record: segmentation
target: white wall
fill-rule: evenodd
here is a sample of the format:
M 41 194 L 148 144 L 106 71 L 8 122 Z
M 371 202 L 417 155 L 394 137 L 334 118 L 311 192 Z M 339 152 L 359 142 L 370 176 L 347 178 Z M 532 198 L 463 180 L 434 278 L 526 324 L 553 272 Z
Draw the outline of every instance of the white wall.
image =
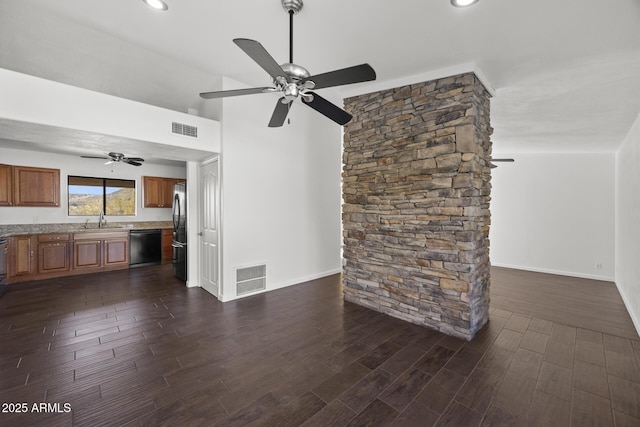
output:
M 616 178 L 615 183 L 616 205 L 616 240 L 615 251 L 616 255 L 615 268 L 616 283 L 636 328 L 640 333 L 640 175 L 640 117 L 639 115 L 616 155 Z
M 340 271 L 340 219 L 341 127 L 296 101 L 290 113 L 291 124 L 275 129 L 266 127 L 278 98 L 271 94 L 227 98 L 223 102 L 221 173 L 222 177 L 223 199 L 222 231 L 223 235 L 223 255 L 222 300 L 235 299 L 235 268 L 267 263 L 268 268 L 267 287 L 270 290 L 335 273 Z M 225 89 L 236 88 L 240 85 L 226 78 L 223 83 Z
M 219 122 L 95 92 L 7 70 L 0 68 L 0 118 L 92 132 L 134 139 L 190 149 L 200 149 L 214 153 L 219 152 L 220 145 Z M 198 127 L 198 140 L 202 142 L 202 146 L 194 145 L 194 141 L 170 133 L 172 120 L 178 122 Z
M 186 167 L 179 167 L 150 164 L 146 163 L 138 167 L 122 164 L 117 165 L 112 173 L 110 168 L 104 165 L 105 160 L 93 159 L 83 159 L 79 157 L 59 154 L 45 153 L 24 150 L 0 148 L 0 163 L 25 166 L 53 168 L 60 169 L 60 207 L 0 207 L 0 224 L 28 224 L 85 222 L 87 218 L 93 222 L 97 221 L 95 217 L 77 216 L 68 216 L 67 212 L 68 200 L 66 188 L 68 175 L 73 175 L 136 180 L 137 206 L 137 216 L 107 216 L 107 220 L 111 222 L 140 221 L 171 221 L 171 208 L 143 208 L 142 203 L 142 175 L 182 178 L 186 178 Z
M 615 153 L 577 154 L 524 154 L 494 153 L 493 157 L 515 157 L 515 163 L 498 163 L 498 168 L 492 169 L 492 186 L 490 244 L 490 257 L 493 265 L 513 268 L 612 281 L 614 277 L 614 254 L 615 240 L 614 185 Z

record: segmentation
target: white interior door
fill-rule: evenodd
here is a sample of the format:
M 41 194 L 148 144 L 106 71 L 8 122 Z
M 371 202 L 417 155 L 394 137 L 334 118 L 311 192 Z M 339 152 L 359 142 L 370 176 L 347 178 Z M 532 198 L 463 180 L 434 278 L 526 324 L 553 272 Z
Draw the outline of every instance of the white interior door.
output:
M 200 229 L 200 283 L 203 288 L 218 298 L 219 294 L 219 210 L 220 206 L 218 170 L 218 158 L 201 166 L 200 175 L 200 186 L 201 196 Z

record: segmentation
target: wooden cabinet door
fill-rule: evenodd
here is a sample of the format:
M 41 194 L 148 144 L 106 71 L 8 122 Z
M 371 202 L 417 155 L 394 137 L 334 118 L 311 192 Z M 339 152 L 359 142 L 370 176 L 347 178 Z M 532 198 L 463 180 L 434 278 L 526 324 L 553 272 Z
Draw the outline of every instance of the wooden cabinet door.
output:
M 171 208 L 173 201 L 173 188 L 176 183 L 185 182 L 185 179 L 173 178 L 168 178 L 145 176 L 143 178 L 144 207 Z
M 120 265 L 129 265 L 129 249 L 128 251 L 129 240 L 124 238 L 114 238 L 112 239 L 104 240 L 104 261 L 103 265 L 106 267 Z
M 0 206 L 11 206 L 13 202 L 12 193 L 13 193 L 12 176 L 13 173 L 11 165 L 0 164 Z
M 37 258 L 36 247 L 37 241 L 36 236 L 25 235 L 23 236 L 14 236 L 9 239 L 9 244 L 7 272 L 7 277 L 26 276 L 36 274 L 37 270 Z
M 69 255 L 69 242 L 58 242 L 54 243 L 40 243 L 38 246 L 38 271 L 40 274 L 64 271 L 68 271 L 70 268 Z
M 22 166 L 13 166 L 13 203 L 17 206 L 59 206 L 60 198 L 60 171 L 56 169 L 38 168 Z
M 162 207 L 163 201 L 164 183 L 162 178 L 156 177 L 144 176 L 143 181 L 144 207 Z
M 161 242 L 162 252 L 161 258 L 162 262 L 171 262 L 173 259 L 173 249 L 172 245 L 173 239 L 173 229 L 163 229 L 162 232 Z
M 171 178 L 165 178 L 163 184 L 163 206 L 168 208 L 172 207 L 173 197 L 173 193 L 174 185 L 180 180 Z
M 73 269 L 93 268 L 102 267 L 102 240 L 88 240 L 77 240 L 73 242 Z

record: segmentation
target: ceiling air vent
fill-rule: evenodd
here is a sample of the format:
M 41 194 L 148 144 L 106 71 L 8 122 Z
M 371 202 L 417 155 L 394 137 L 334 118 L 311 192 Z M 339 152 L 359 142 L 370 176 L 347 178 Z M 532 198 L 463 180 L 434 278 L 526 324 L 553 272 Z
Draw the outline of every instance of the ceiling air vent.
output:
M 176 122 L 172 122 L 172 133 L 189 137 L 198 138 L 198 128 L 194 126 L 189 125 Z

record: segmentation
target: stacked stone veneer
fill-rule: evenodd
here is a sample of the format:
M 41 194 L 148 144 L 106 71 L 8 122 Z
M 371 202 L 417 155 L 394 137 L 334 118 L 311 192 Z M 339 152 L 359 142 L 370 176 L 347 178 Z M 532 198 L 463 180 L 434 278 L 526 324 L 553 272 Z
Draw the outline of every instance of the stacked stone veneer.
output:
M 473 72 L 437 80 L 345 99 L 345 109 L 355 116 L 344 129 L 343 178 L 344 273 L 343 278 L 345 300 L 468 340 L 488 321 L 489 297 L 489 223 L 491 134 L 488 93 Z

